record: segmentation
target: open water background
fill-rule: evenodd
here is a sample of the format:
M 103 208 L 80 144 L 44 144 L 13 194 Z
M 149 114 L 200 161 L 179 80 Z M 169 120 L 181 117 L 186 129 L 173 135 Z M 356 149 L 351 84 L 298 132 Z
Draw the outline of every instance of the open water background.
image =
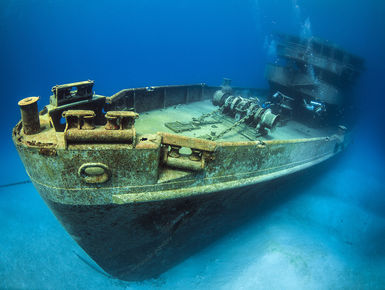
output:
M 235 86 L 265 87 L 264 66 L 270 55 L 266 40 L 272 31 L 319 36 L 332 41 L 366 59 L 366 69 L 355 89 L 355 96 L 360 106 L 357 122 L 355 142 L 328 171 L 301 185 L 287 189 L 289 198 L 273 197 L 264 211 L 249 222 L 164 274 L 160 278 L 139 283 L 127 283 L 103 276 L 79 259 L 78 254 L 92 263 L 59 224 L 44 204 L 31 184 L 0 188 L 0 289 L 155 289 L 385 289 L 385 171 L 384 167 L 385 125 L 385 2 L 377 0 L 330 0 L 182 1 L 172 0 L 112 1 L 29 1 L 1 0 L 0 5 L 0 77 L 1 98 L 0 131 L 2 155 L 0 185 L 24 181 L 27 177 L 11 141 L 11 129 L 19 118 L 18 100 L 33 95 L 41 96 L 40 105 L 47 103 L 51 85 L 89 79 L 96 80 L 95 91 L 108 96 L 123 88 L 140 86 L 206 82 L 211 85 L 221 84 L 222 77 L 232 78 Z

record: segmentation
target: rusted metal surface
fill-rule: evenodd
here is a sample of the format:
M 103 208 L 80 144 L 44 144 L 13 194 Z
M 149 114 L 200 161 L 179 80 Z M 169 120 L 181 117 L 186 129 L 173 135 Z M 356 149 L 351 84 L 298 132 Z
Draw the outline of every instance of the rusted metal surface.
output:
M 183 196 L 196 195 L 259 182 L 264 175 L 273 178 L 287 174 L 289 169 L 293 171 L 315 164 L 336 153 L 333 147 L 342 140 L 333 137 L 328 139 L 324 138 L 302 139 L 285 141 L 281 140 L 240 142 L 215 142 L 193 138 L 179 138 L 170 134 L 162 134 L 156 135 L 149 135 L 140 137 L 135 147 L 126 144 L 80 144 L 76 142 L 69 144 L 68 149 L 62 148 L 55 148 L 56 154 L 47 154 L 43 159 L 39 148 L 35 151 L 22 141 L 16 143 L 28 173 L 34 182 L 44 188 L 52 188 L 52 193 L 49 198 L 58 202 L 70 204 L 105 204 L 125 201 L 130 202 L 125 195 L 132 195 L 136 201 L 146 202 L 151 200 L 175 198 L 179 193 Z M 103 184 L 102 188 L 98 187 L 98 194 L 94 195 L 95 187 L 91 184 L 86 183 L 78 176 L 78 171 L 81 166 L 90 163 L 103 163 L 111 169 L 111 178 Z M 192 170 L 192 174 L 189 178 L 158 184 L 158 178 L 162 171 L 170 167 L 177 169 L 179 164 L 181 170 Z M 168 150 L 163 151 L 164 146 L 173 144 L 183 147 L 196 148 L 199 152 L 191 153 L 193 160 L 188 156 L 182 156 L 178 164 L 174 163 L 175 159 L 168 163 Z M 98 130 L 73 130 L 76 131 L 93 132 Z M 63 172 L 63 174 L 52 174 L 52 172 Z M 55 189 L 60 190 L 57 194 Z
M 156 106 L 174 102 L 177 95 L 167 101 L 167 94 L 173 90 L 187 93 L 178 96 L 181 103 L 204 98 L 206 90 L 214 91 L 210 87 L 196 86 L 192 87 L 173 87 L 162 89 L 158 87 L 140 90 L 126 90 L 109 99 L 98 97 L 58 106 L 51 106 L 39 116 L 42 130 L 36 134 L 28 135 L 24 133 L 20 122 L 13 130 L 13 140 L 29 176 L 41 195 L 70 234 L 101 267 L 116 277 L 128 280 L 144 279 L 161 273 L 192 253 L 191 248 L 198 249 L 227 229 L 235 220 L 230 213 L 235 209 L 239 214 L 255 197 L 257 192 L 251 189 L 265 190 L 268 181 L 274 189 L 277 180 L 315 165 L 330 158 L 342 150 L 346 141 L 343 133 L 322 138 L 310 138 L 286 140 L 257 140 L 246 142 L 229 142 L 213 141 L 163 132 L 148 134 L 135 130 L 134 123 L 139 114 L 128 109 L 134 92 L 133 108 L 145 109 L 145 102 L 136 99 L 140 94 L 149 100 L 166 92 L 166 96 Z M 58 113 L 66 118 L 65 128 L 58 125 Z M 200 230 L 203 235 L 190 236 Z M 216 223 L 210 227 L 215 218 Z
M 92 110 L 69 110 L 62 113 L 66 120 L 66 128 L 64 133 L 64 137 L 66 144 L 73 143 L 71 144 L 94 143 L 124 143 L 133 144 L 135 143 L 136 133 L 134 126 L 135 119 L 140 116 L 135 112 L 117 111 L 109 111 L 106 115 L 107 122 L 104 128 L 99 128 L 95 131 L 94 119 L 96 115 Z
M 92 110 L 69 110 L 62 113 L 63 117 L 65 117 L 66 121 L 66 126 L 65 131 L 69 130 L 70 129 L 87 130 L 91 130 L 95 128 L 94 122 L 95 114 Z
M 106 117 L 107 121 L 105 128 L 107 130 L 119 130 L 132 129 L 134 126 L 135 118 L 136 120 L 139 116 L 140 115 L 136 113 L 131 111 L 110 111 L 106 113 Z
M 68 127 L 65 133 L 55 132 L 55 129 L 47 129 L 34 139 L 22 134 L 19 127 L 15 128 L 14 138 L 28 172 L 32 179 L 43 187 L 61 189 L 65 194 L 50 196 L 53 200 L 71 204 L 100 204 L 114 202 L 116 197 L 128 192 L 137 193 L 152 192 L 156 193 L 167 192 L 161 198 L 172 198 L 173 193 L 182 190 L 186 194 L 198 194 L 200 185 L 205 193 L 247 183 L 258 182 L 260 176 L 273 173 L 277 176 L 285 174 L 287 169 L 311 165 L 336 152 L 334 145 L 342 140 L 338 138 L 320 139 L 310 139 L 283 141 L 217 142 L 167 133 L 161 133 L 138 137 L 136 143 L 133 121 L 138 115 L 133 112 L 108 112 L 105 119 L 118 121 L 107 126 L 118 130 L 107 130 L 101 125 L 95 125 L 95 130 L 89 125 L 85 126 L 84 117 L 89 121 L 95 116 L 91 111 L 78 110 L 74 111 L 69 108 L 65 114 Z M 91 193 L 95 187 L 78 176 L 79 168 L 88 163 L 103 163 L 112 171 L 110 177 L 103 185 L 103 193 L 94 197 Z M 189 177 L 179 181 L 158 183 L 158 179 L 162 172 L 168 172 L 169 168 L 191 171 Z M 158 194 L 139 197 L 140 200 L 159 199 Z M 191 148 L 191 154 L 178 154 L 181 147 Z M 42 114 L 41 119 L 44 125 L 49 121 L 49 114 Z M 63 175 L 52 175 L 52 172 L 63 172 Z M 127 117 L 130 121 L 121 121 Z M 93 104 L 93 100 L 88 101 Z
M 40 155 L 49 156 L 56 156 L 57 154 L 57 152 L 55 148 L 40 148 L 39 153 Z
M 140 113 L 146 111 L 164 108 L 170 106 L 182 103 L 187 103 L 202 100 L 209 97 L 204 91 L 206 86 L 203 84 L 189 85 L 165 86 L 152 86 L 141 88 L 121 90 L 121 91 L 106 99 L 107 104 L 106 108 L 109 110 L 126 110 L 135 109 L 135 111 Z
M 204 162 L 196 161 L 194 161 L 188 158 L 184 157 L 180 157 L 176 158 L 172 157 L 168 157 L 166 161 L 165 160 L 165 165 L 167 165 L 167 166 L 179 169 L 184 169 L 188 170 L 199 171 L 204 169 Z
M 174 168 L 185 170 L 199 171 L 205 169 L 205 164 L 214 158 L 214 152 L 216 147 L 216 143 L 211 141 L 183 136 L 165 133 L 157 133 L 161 136 L 162 140 L 163 149 L 162 150 L 162 163 L 167 166 Z M 190 148 L 190 153 L 186 154 L 180 153 L 181 147 Z M 170 148 L 168 151 L 168 146 Z
M 99 184 L 107 182 L 110 178 L 111 176 L 111 172 L 108 166 L 102 163 L 84 163 L 83 165 L 79 167 L 78 172 L 79 177 L 86 183 L 89 184 Z
M 102 206 L 92 205 L 69 205 L 46 200 L 50 207 L 70 234 L 102 268 L 115 277 L 125 280 L 142 280 L 156 277 L 203 248 L 211 242 L 246 221 L 252 216 L 266 209 L 265 199 L 269 196 L 288 198 L 284 193 L 287 186 L 303 179 L 305 172 L 301 171 L 295 175 L 286 176 L 286 180 L 266 182 L 203 195 L 136 203 L 108 204 Z M 312 175 L 317 175 L 317 171 L 312 171 Z
M 135 136 L 135 129 L 115 130 L 103 130 L 105 129 L 97 130 L 83 130 L 71 129 L 65 132 L 65 139 L 67 143 L 78 144 L 90 142 L 95 143 L 125 143 L 132 144 L 134 140 Z
M 31 97 L 23 99 L 22 100 L 18 102 L 19 108 L 20 107 L 22 123 L 23 127 L 23 131 L 26 135 L 30 135 L 38 133 L 40 130 L 40 123 L 38 111 L 37 102 L 39 99 L 39 97 Z
M 267 107 L 271 104 L 262 103 L 258 97 L 243 97 L 239 95 L 233 95 L 233 90 L 230 85 L 231 81 L 229 79 L 225 79 L 221 89 L 215 92 L 212 101 L 214 105 L 219 106 L 219 112 L 230 116 L 237 121 L 232 126 L 225 129 L 219 133 L 215 133 L 210 139 L 215 140 L 222 138 L 222 137 L 243 124 L 255 129 L 252 135 L 256 137 L 268 135 L 270 131 L 275 129 L 278 124 L 280 119 L 280 115 L 272 113 L 271 109 Z
M 211 141 L 197 138 L 193 138 L 175 134 L 167 133 L 161 132 L 163 133 L 159 133 L 162 137 L 162 143 L 166 145 L 174 145 L 182 147 L 187 147 L 196 149 L 204 151 L 212 152 L 215 150 L 216 146 L 216 142 Z
M 88 100 L 92 98 L 93 93 L 92 89 L 94 82 L 89 80 L 88 81 L 78 82 L 62 85 L 57 85 L 52 88 L 53 95 L 50 98 L 50 104 L 54 106 L 59 106 L 83 100 Z
M 104 115 L 102 112 L 105 105 L 105 101 L 106 97 L 97 95 L 96 95 L 91 99 L 83 100 L 58 106 L 48 105 L 46 106 L 47 112 L 49 116 L 49 121 L 51 125 L 55 130 L 57 132 L 64 132 L 66 124 L 61 122 L 62 120 L 62 115 L 64 111 L 71 110 L 91 110 L 95 112 L 95 125 L 105 124 L 106 120 Z

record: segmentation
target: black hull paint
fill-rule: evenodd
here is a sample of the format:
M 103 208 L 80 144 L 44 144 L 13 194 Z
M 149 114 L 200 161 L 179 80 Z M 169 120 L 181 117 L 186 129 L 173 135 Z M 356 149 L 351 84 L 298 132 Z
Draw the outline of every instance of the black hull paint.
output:
M 86 206 L 59 204 L 46 199 L 48 205 L 65 228 L 84 250 L 108 273 L 120 279 L 130 281 L 137 281 L 156 277 L 208 245 L 233 229 L 243 224 L 247 221 L 270 210 L 296 194 L 302 191 L 324 172 L 325 166 L 329 166 L 336 158 L 332 159 L 307 169 L 273 180 L 249 186 L 209 194 L 178 199 L 143 203 L 135 203 L 120 205 Z

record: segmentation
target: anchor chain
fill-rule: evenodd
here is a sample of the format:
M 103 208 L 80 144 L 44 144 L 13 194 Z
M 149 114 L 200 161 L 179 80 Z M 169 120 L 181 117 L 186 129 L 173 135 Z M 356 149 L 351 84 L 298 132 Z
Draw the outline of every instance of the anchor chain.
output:
M 209 113 L 201 115 L 199 118 L 193 118 L 193 122 L 201 123 L 206 119 L 222 111 L 223 109 L 223 107 L 219 107 L 219 108 Z
M 247 114 L 249 115 L 247 115 L 233 124 L 233 125 L 219 133 L 218 135 L 210 137 L 210 140 L 214 141 L 222 137 L 226 134 L 232 130 L 236 127 L 245 122 L 251 115 Z

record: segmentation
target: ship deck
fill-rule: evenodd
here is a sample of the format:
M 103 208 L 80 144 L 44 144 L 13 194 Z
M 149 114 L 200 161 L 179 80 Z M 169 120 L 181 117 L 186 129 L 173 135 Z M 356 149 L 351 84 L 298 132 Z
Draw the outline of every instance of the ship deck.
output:
M 186 136 L 206 139 L 210 136 L 216 136 L 233 125 L 236 121 L 234 118 L 218 113 L 212 115 L 204 120 L 207 124 L 199 126 L 191 130 L 182 132 L 175 132 L 167 126 L 167 123 L 177 122 L 190 124 L 194 117 L 197 119 L 204 114 L 208 114 L 217 110 L 219 108 L 212 104 L 211 99 L 202 101 L 185 104 L 181 104 L 167 108 L 150 111 L 142 113 L 135 123 L 136 130 L 138 134 L 152 134 L 158 132 L 162 132 L 177 133 Z M 328 136 L 336 133 L 336 128 L 313 128 L 302 123 L 294 121 L 289 121 L 283 126 L 278 126 L 266 136 L 258 136 L 253 128 L 245 124 L 241 124 L 235 127 L 226 134 L 215 140 L 226 141 L 239 141 L 262 140 L 279 140 L 295 139 L 319 137 Z

